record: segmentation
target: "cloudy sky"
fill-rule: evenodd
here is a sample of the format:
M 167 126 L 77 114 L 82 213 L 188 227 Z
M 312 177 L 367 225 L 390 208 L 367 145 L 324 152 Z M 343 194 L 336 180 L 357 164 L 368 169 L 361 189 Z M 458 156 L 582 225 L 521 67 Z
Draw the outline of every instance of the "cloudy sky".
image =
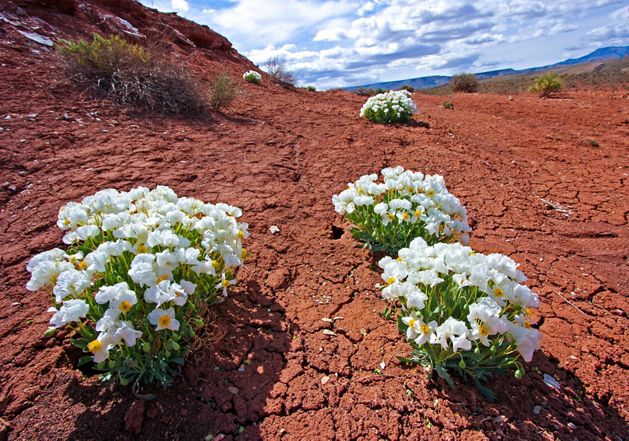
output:
M 626 0 L 332 0 L 141 0 L 145 5 L 165 11 L 174 11 L 187 18 L 209 26 L 229 39 L 237 50 L 259 65 L 274 55 L 285 57 L 291 70 L 295 71 L 300 85 L 313 84 L 320 88 L 328 88 L 466 71 L 475 72 L 509 67 L 520 68 L 549 64 L 568 58 L 583 55 L 599 47 L 615 45 L 629 45 L 629 8 Z

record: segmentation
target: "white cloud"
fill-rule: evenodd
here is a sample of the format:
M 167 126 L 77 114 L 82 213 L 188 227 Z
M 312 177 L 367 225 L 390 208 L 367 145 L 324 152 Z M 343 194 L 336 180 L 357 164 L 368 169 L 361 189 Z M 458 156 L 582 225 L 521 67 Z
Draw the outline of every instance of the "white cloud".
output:
M 171 0 L 171 7 L 176 11 L 186 12 L 190 9 L 189 6 L 188 2 L 185 0 Z
M 340 17 L 354 10 L 357 6 L 356 2 L 348 0 L 330 0 L 321 2 L 312 0 L 239 0 L 234 2 L 234 7 L 213 10 L 211 17 L 206 17 L 217 29 L 227 34 L 235 34 L 235 39 L 254 44 L 276 44 L 285 42 L 300 32 L 310 30 L 324 21 Z
M 459 71 L 509 67 L 528 67 L 533 64 L 558 61 L 581 41 L 586 42 L 581 49 L 608 44 L 625 44 L 629 38 L 628 18 L 624 0 L 448 0 L 230 0 L 227 4 L 202 0 L 141 0 L 146 3 L 177 10 L 187 17 L 209 26 L 229 39 L 238 50 L 259 64 L 276 55 L 285 57 L 289 66 L 303 83 L 317 83 L 318 87 L 352 85 L 367 81 L 383 81 L 427 75 L 455 73 Z

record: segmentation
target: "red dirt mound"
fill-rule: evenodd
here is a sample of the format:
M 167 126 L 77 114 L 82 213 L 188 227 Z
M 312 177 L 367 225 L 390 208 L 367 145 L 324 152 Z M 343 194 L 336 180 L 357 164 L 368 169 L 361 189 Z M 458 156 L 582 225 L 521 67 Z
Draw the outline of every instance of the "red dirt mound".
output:
M 532 96 L 455 95 L 453 111 L 441 108 L 441 98 L 414 94 L 421 111 L 415 124 L 384 127 L 357 118 L 363 98 L 343 92 L 312 93 L 284 90 L 265 81 L 260 87 L 242 82 L 242 93 L 228 113 L 209 122 L 156 118 L 85 97 L 60 73 L 55 53 L 31 34 L 53 39 L 102 31 L 96 17 L 110 14 L 118 32 L 147 34 L 165 25 L 178 57 L 205 79 L 225 70 L 238 77 L 252 65 L 215 34 L 176 17 L 143 8 L 117 11 L 110 2 L 76 1 L 76 11 L 54 10 L 54 2 L 0 2 L 0 151 L 0 367 L 0 439 L 208 439 L 266 439 L 307 440 L 450 439 L 626 439 L 629 414 L 627 256 L 629 94 L 605 91 L 570 92 L 557 99 L 542 100 Z M 192 354 L 180 377 L 168 389 L 145 388 L 158 397 L 143 404 L 127 388 L 104 384 L 74 368 L 78 354 L 63 335 L 45 340 L 49 301 L 43 293 L 27 293 L 25 264 L 31 255 L 62 243 L 55 223 L 57 210 L 65 203 L 109 186 L 121 189 L 167 184 L 181 194 L 242 206 L 253 233 L 247 247 L 252 256 L 229 298 L 213 310 L 216 316 L 205 348 Z M 429 383 L 420 369 L 402 367 L 395 357 L 409 352 L 394 323 L 379 316 L 384 307 L 374 286 L 379 281 L 370 253 L 357 247 L 331 206 L 331 196 L 357 177 L 393 164 L 445 176 L 450 190 L 467 205 L 474 228 L 472 246 L 484 252 L 503 252 L 518 261 L 542 299 L 540 327 L 545 339 L 522 381 L 506 376 L 496 379 L 497 402 L 486 402 L 473 387 L 462 385 L 454 389 Z M 554 377 L 561 386 L 558 390 L 544 383 L 544 374 Z M 276 235 L 268 231 L 271 224 L 280 227 Z M 322 318 L 336 318 L 333 326 Z

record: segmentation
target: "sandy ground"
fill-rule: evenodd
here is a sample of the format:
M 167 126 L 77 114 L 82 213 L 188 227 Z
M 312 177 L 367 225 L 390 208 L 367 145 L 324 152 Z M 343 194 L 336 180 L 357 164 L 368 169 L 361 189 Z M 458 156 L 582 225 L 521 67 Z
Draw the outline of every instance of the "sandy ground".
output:
M 384 439 L 628 439 L 628 252 L 629 93 L 620 91 L 580 91 L 545 100 L 532 96 L 454 95 L 454 111 L 442 108 L 443 97 L 413 95 L 421 111 L 412 125 L 382 127 L 357 118 L 364 98 L 342 92 L 287 91 L 276 86 L 242 84 L 243 92 L 231 109 L 209 121 L 190 121 L 141 115 L 82 95 L 54 67 L 52 53 L 32 54 L 33 43 L 2 40 L 0 95 L 0 383 L 0 439 L 202 439 L 209 434 L 241 439 L 375 440 Z M 138 402 L 127 388 L 101 384 L 95 376 L 85 376 L 74 367 L 78 355 L 65 338 L 43 339 L 49 316 L 46 294 L 26 292 L 26 262 L 33 254 L 61 244 L 61 233 L 54 224 L 60 206 L 109 186 L 120 189 L 167 184 L 180 194 L 241 206 L 252 233 L 247 245 L 252 257 L 238 275 L 241 282 L 215 311 L 212 342 L 191 355 L 184 372 L 169 389 L 148 389 L 158 395 L 152 402 Z M 539 320 L 544 342 L 521 382 L 506 374 L 492 383 L 499 396 L 495 403 L 484 400 L 473 387 L 429 383 L 421 369 L 402 367 L 395 357 L 409 352 L 394 323 L 381 317 L 384 306 L 374 285 L 379 281 L 373 255 L 357 246 L 331 205 L 331 196 L 360 175 L 398 164 L 418 171 L 443 174 L 450 190 L 466 204 L 474 230 L 471 245 L 482 252 L 503 252 L 519 262 L 542 301 Z M 196 67 L 216 71 L 218 60 L 206 56 Z M 552 375 L 562 386 L 558 391 L 543 383 L 543 374 Z M 337 317 L 334 336 L 324 334 L 329 317 Z M 279 226 L 280 234 L 270 234 L 270 225 Z M 239 66 L 233 61 L 227 68 L 235 73 Z

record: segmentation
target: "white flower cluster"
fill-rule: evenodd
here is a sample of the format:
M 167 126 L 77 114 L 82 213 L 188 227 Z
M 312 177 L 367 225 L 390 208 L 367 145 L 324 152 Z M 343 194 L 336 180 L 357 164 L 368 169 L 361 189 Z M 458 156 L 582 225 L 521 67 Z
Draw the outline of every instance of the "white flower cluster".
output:
M 249 70 L 243 74 L 243 79 L 248 82 L 253 83 L 259 84 L 262 80 L 262 78 L 261 74 L 255 71 L 251 70 Z
M 371 97 L 365 102 L 360 111 L 360 117 L 369 119 L 374 122 L 381 123 L 404 122 L 410 120 L 411 116 L 418 112 L 417 105 L 413 102 L 411 93 L 405 90 L 398 90 L 381 93 Z
M 439 175 L 426 175 L 398 167 L 382 169 L 383 182 L 379 183 L 377 174 L 363 175 L 356 182 L 348 184 L 348 188 L 332 198 L 335 209 L 339 214 L 346 216 L 356 225 L 367 224 L 365 216 L 375 213 L 377 219 L 384 227 L 401 225 L 411 227 L 414 223 L 422 228 L 415 234 L 404 234 L 410 239 L 421 234 L 427 241 L 431 236 L 436 240 L 447 240 L 454 237 L 464 243 L 468 243 L 471 230 L 468 224 L 466 209 L 455 196 L 448 192 L 443 177 Z M 371 225 L 363 225 L 364 228 L 377 228 L 372 221 Z
M 56 328 L 76 321 L 83 328 L 85 318 L 99 335 L 86 346 L 97 364 L 107 359 L 111 350 L 121 343 L 132 348 L 143 335 L 164 330 L 179 331 L 181 319 L 188 319 L 187 304 L 191 297 L 195 304 L 212 301 L 217 290 L 227 296 L 227 288 L 235 283 L 235 271 L 246 255 L 241 240 L 248 237 L 247 224 L 235 220 L 242 215 L 240 208 L 220 203 L 213 205 L 194 198 L 178 197 L 170 187 L 159 186 L 152 191 L 141 186 L 125 193 L 109 188 L 86 198 L 80 203 L 70 202 L 59 211 L 57 226 L 65 232 L 63 240 L 69 247 L 68 251 L 53 249 L 34 256 L 26 266 L 32 277 L 26 287 L 33 292 L 42 288 L 51 289 L 57 306 L 49 309 L 53 314 L 50 323 Z
M 397 259 L 385 257 L 378 264 L 383 270 L 382 279 L 387 283 L 382 292 L 382 298 L 399 300 L 404 309 L 402 321 L 407 328 L 407 338 L 420 347 L 427 344 L 440 346 L 444 350 L 452 352 L 472 350 L 473 345 L 490 346 L 492 337 L 505 335 L 509 342 L 513 342 L 524 361 L 530 361 L 534 351 L 540 348 L 541 333 L 530 327 L 527 319 L 532 309 L 539 306 L 539 297 L 523 284 L 526 279 L 513 260 L 501 254 L 486 255 L 475 252 L 470 248 L 457 243 L 450 244 L 440 243 L 430 246 L 421 238 L 415 238 L 408 247 L 400 250 Z

